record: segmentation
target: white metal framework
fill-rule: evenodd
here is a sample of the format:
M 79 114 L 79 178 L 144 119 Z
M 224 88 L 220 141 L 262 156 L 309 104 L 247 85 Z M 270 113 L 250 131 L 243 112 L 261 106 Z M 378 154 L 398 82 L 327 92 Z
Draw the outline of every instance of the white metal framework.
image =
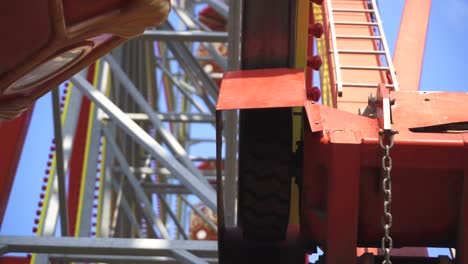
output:
M 227 49 L 229 45 L 230 70 L 239 69 L 241 1 L 231 1 L 230 6 L 221 0 L 173 0 L 173 13 L 168 21 L 158 28 L 148 29 L 141 37 L 131 40 L 96 62 L 94 82 L 86 80 L 87 70 L 72 77 L 66 107 L 60 116 L 58 88 L 54 95 L 54 116 L 56 143 L 54 163 L 45 195 L 36 237 L 0 236 L 0 253 L 25 252 L 33 254 L 31 263 L 46 263 L 50 261 L 116 263 L 217 263 L 217 241 L 202 241 L 204 234 L 194 236 L 190 226 L 191 218 L 198 217 L 207 231 L 217 234 L 216 220 L 209 211 L 216 212 L 215 166 L 215 111 L 220 78 L 228 66 Z M 83 176 L 80 197 L 79 217 L 75 234 L 67 234 L 70 224 L 67 215 L 67 195 L 66 184 L 74 147 L 72 143 L 77 130 L 81 102 L 86 97 L 91 100 L 87 143 L 89 147 L 86 157 L 86 172 Z M 226 186 L 226 224 L 235 225 L 236 195 L 237 112 L 229 112 L 227 116 L 224 140 L 226 144 L 225 176 Z M 198 18 L 199 11 L 210 5 L 228 23 L 229 32 L 213 31 Z M 56 231 L 60 220 L 61 232 Z

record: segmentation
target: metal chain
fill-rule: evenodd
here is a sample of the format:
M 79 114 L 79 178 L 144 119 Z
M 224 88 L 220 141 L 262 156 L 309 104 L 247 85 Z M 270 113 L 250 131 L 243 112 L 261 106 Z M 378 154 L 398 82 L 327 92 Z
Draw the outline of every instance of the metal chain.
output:
M 384 152 L 382 159 L 382 167 L 384 175 L 382 182 L 382 186 L 384 193 L 384 214 L 382 218 L 382 223 L 384 231 L 384 236 L 381 241 L 381 247 L 384 253 L 384 257 L 383 264 L 392 264 L 390 257 L 390 253 L 393 248 L 393 241 L 390 235 L 390 229 L 392 226 L 393 220 L 391 212 L 392 194 L 391 172 L 392 170 L 392 159 L 390 156 L 390 151 L 394 144 L 394 136 L 395 132 L 391 130 L 388 134 L 382 130 L 379 134 L 379 143 Z

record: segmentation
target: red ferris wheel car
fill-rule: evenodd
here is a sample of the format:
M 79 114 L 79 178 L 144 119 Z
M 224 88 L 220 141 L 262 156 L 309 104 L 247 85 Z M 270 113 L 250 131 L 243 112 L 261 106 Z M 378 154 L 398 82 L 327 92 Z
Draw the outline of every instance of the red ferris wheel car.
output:
M 143 33 L 144 29 L 162 23 L 168 16 L 170 9 L 170 0 L 101 0 L 97 1 L 81 0 L 16 0 L 0 2 L 0 35 L 2 39 L 0 43 L 0 119 L 12 119 L 20 114 L 30 106 L 33 102 L 71 76 L 128 39 Z

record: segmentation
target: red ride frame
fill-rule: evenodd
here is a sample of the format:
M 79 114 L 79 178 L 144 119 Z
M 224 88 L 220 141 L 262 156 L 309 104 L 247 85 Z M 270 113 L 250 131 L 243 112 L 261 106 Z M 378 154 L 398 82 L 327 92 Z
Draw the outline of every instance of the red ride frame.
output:
M 226 73 L 221 88 L 217 110 L 303 106 L 306 112 L 303 142 L 304 146 L 303 171 L 301 188 L 301 233 L 312 242 L 325 246 L 327 256 L 326 263 L 352 263 L 356 261 L 356 247 L 379 247 L 383 232 L 381 221 L 383 213 L 383 193 L 381 189 L 382 171 L 381 166 L 382 150 L 378 141 L 380 127 L 379 120 L 357 115 L 314 103 L 306 99 L 304 82 L 299 80 L 298 71 L 287 69 L 274 69 Z M 413 132 L 419 128 L 447 124 L 468 122 L 468 94 L 444 92 L 431 93 L 419 92 L 392 92 L 389 97 L 396 102 L 392 108 L 392 129 L 399 131 L 395 138 L 395 145 L 390 152 L 393 162 L 392 178 L 393 188 L 392 204 L 393 224 L 391 232 L 395 247 L 456 247 L 458 263 L 468 264 L 468 210 L 468 133 L 439 133 Z M 246 94 L 245 89 L 254 87 L 255 94 Z M 281 85 L 289 82 L 288 91 Z
M 461 122 L 467 119 L 466 93 L 432 93 L 392 93 L 392 98 L 396 98 L 396 106 L 393 111 L 394 129 L 400 131 L 395 137 L 395 145 L 391 152 L 393 163 L 392 177 L 393 193 L 392 211 L 393 217 L 393 226 L 391 232 L 395 247 L 411 246 L 420 247 L 456 247 L 458 263 L 468 263 L 468 230 L 463 227 L 468 226 L 468 133 L 429 133 L 413 132 L 408 128 L 417 128 L 409 124 L 429 124 L 431 120 L 420 120 L 413 118 L 430 115 L 438 122 L 437 117 L 447 115 L 446 119 Z M 352 263 L 356 258 L 356 246 L 380 247 L 380 240 L 383 235 L 381 220 L 383 213 L 383 193 L 381 189 L 382 172 L 381 167 L 382 151 L 378 142 L 378 132 L 380 128 L 377 120 L 306 102 L 306 110 L 310 123 L 320 123 L 324 130 L 305 129 L 301 211 L 301 232 L 314 242 L 324 245 L 327 253 L 326 263 Z M 430 113 L 412 113 L 406 109 L 424 108 L 424 102 L 434 102 Z M 455 104 L 450 106 L 441 104 L 445 100 L 451 100 Z M 462 111 L 455 111 L 454 107 Z

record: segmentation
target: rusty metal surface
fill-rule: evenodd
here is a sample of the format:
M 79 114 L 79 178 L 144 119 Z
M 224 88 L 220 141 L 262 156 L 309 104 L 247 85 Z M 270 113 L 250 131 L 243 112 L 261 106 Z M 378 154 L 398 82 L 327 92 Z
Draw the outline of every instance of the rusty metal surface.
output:
M 268 108 L 279 107 L 287 107 L 302 106 L 305 99 L 305 87 L 304 70 L 290 69 L 280 68 L 282 69 L 272 69 L 226 72 L 222 82 L 217 106 L 217 110 L 240 109 Z

